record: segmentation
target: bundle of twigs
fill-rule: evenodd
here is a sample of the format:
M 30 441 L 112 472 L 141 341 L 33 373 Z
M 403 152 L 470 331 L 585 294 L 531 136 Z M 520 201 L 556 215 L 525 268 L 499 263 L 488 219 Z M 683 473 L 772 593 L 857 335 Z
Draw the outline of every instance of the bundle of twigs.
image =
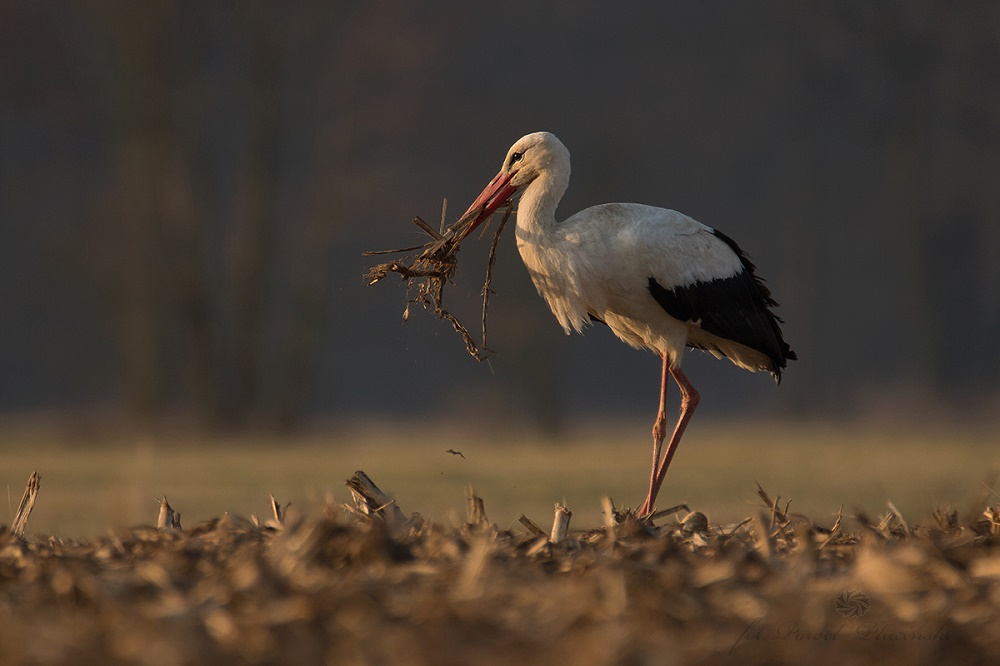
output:
M 461 243 L 468 235 L 482 208 L 472 209 L 448 229 L 444 228 L 447 200 L 442 211 L 441 230 L 436 230 L 419 217 L 415 217 L 412 222 L 430 236 L 431 240 L 422 245 L 398 249 L 363 252 L 363 256 L 410 253 L 420 250 L 420 254 L 379 264 L 370 269 L 368 275 L 369 285 L 375 284 L 391 273 L 398 273 L 406 284 L 409 297 L 403 318 L 408 319 L 411 305 L 416 304 L 432 310 L 437 317 L 448 321 L 462 337 L 469 354 L 480 361 L 488 357 L 490 351 L 487 346 L 487 315 L 493 269 L 499 237 L 513 210 L 512 204 L 508 202 L 502 220 L 493 237 L 491 244 L 485 280 L 482 292 L 482 342 L 478 345 L 466 326 L 454 315 L 445 308 L 443 302 L 444 287 L 451 279 L 457 267 L 457 254 Z

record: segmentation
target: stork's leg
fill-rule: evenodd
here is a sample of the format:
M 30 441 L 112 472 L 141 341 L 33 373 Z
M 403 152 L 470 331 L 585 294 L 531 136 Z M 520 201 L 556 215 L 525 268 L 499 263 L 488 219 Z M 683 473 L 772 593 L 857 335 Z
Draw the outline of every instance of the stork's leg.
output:
M 640 517 L 651 512 L 653 503 L 655 499 L 655 489 L 663 442 L 666 435 L 666 404 L 669 378 L 670 374 L 669 359 L 668 355 L 662 355 L 662 368 L 660 398 L 657 416 L 652 429 L 653 445 L 653 452 L 649 494 L 648 494 L 645 502 L 639 512 Z
M 651 513 L 657 495 L 665 477 L 666 472 L 683 434 L 701 397 L 680 368 L 670 369 L 666 357 L 664 357 L 664 368 L 661 389 L 660 411 L 653 429 L 654 445 L 654 465 L 648 497 L 639 512 L 640 517 Z M 668 374 L 672 375 L 680 388 L 681 398 L 680 415 L 663 457 L 662 461 L 658 460 L 665 431 L 665 405 L 667 378 Z
M 667 470 L 682 436 L 700 400 L 700 396 L 683 372 L 678 367 L 669 371 L 680 388 L 681 396 L 680 416 L 665 452 L 656 476 L 654 497 L 663 481 Z

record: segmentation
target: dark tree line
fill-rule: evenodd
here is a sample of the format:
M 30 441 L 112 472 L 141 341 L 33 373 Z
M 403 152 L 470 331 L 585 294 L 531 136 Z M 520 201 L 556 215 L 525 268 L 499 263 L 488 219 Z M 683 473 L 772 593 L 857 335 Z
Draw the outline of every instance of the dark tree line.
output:
M 434 324 L 397 328 L 403 295 L 363 291 L 361 250 L 398 245 L 413 214 L 432 215 L 442 196 L 472 196 L 513 138 L 543 127 L 561 135 L 574 153 L 574 179 L 561 213 L 609 200 L 638 200 L 682 209 L 742 239 L 774 286 L 801 362 L 788 375 L 797 387 L 766 399 L 790 411 L 840 409 L 872 396 L 911 391 L 956 400 L 995 399 L 1000 387 L 1000 11 L 995 3 L 891 2 L 765 2 L 734 9 L 671 1 L 652 8 L 513 3 L 489 20 L 462 2 L 203 3 L 30 2 L 0 7 L 0 305 L 9 317 L 1 329 L 0 410 L 119 403 L 144 420 L 183 410 L 213 425 L 292 425 L 310 412 L 421 409 L 486 391 L 491 402 L 557 429 L 575 391 L 591 406 L 581 380 L 596 375 L 612 384 L 601 395 L 643 396 L 633 372 L 643 366 L 609 341 L 564 344 L 510 252 L 497 267 L 509 281 L 495 305 L 498 355 L 491 389 Z M 408 371 L 442 390 L 412 395 L 384 378 Z

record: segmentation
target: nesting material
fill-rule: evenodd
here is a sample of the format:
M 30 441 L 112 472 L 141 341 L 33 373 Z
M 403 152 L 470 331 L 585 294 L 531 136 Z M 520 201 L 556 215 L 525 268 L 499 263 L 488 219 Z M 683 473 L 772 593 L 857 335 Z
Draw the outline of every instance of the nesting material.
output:
M 409 318 L 411 306 L 416 305 L 432 310 L 437 317 L 449 322 L 462 338 L 468 352 L 476 360 L 483 361 L 489 354 L 487 343 L 487 317 L 493 270 L 499 238 L 513 210 L 513 204 L 507 202 L 501 222 L 494 234 L 491 244 L 482 295 L 481 342 L 477 343 L 469 329 L 444 306 L 444 290 L 457 269 L 459 246 L 468 235 L 477 216 L 482 212 L 482 208 L 472 209 L 448 229 L 444 229 L 446 206 L 442 212 L 441 231 L 436 230 L 419 217 L 414 218 L 413 223 L 430 237 L 429 241 L 422 245 L 397 249 L 364 252 L 363 257 L 390 254 L 409 254 L 410 256 L 379 264 L 370 269 L 367 277 L 369 285 L 373 285 L 392 273 L 399 274 L 406 286 L 408 296 L 407 305 L 403 315 L 404 321 Z M 485 231 L 488 221 L 481 224 Z

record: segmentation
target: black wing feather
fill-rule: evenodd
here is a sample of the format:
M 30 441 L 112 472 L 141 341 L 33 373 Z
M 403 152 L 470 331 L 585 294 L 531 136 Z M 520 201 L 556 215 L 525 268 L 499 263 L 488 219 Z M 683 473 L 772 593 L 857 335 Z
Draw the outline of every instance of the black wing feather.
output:
M 798 358 L 783 338 L 780 326 L 782 321 L 772 310 L 777 304 L 763 280 L 756 275 L 754 264 L 732 239 L 713 229 L 713 234 L 728 245 L 739 258 L 743 269 L 732 276 L 668 289 L 659 284 L 653 277 L 649 277 L 649 290 L 656 301 L 671 316 L 680 321 L 697 322 L 703 330 L 724 339 L 730 340 L 763 353 L 771 360 L 771 371 L 779 381 L 788 360 Z

